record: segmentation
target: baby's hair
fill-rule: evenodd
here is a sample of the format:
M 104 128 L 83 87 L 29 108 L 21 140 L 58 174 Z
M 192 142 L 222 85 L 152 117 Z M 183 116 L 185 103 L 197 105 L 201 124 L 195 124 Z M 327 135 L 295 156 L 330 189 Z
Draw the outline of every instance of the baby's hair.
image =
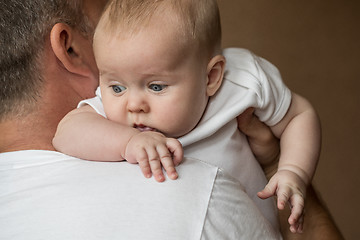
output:
M 160 12 L 169 13 L 171 10 L 171 17 L 174 22 L 178 23 L 177 30 L 186 40 L 195 41 L 201 49 L 208 52 L 212 55 L 216 53 L 220 50 L 221 40 L 221 28 L 219 12 L 216 0 L 110 0 L 105 10 L 104 15 L 100 21 L 100 25 L 107 33 L 114 34 L 117 38 L 127 34 L 135 34 L 148 24 L 154 14 Z

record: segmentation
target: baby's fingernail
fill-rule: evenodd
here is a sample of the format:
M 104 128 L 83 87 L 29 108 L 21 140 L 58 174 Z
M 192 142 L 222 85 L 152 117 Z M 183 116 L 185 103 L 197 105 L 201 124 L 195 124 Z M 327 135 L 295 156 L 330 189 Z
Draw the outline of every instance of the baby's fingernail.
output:
M 165 180 L 164 177 L 165 176 L 159 175 L 158 174 L 157 179 L 159 182 L 163 182 Z
M 178 178 L 178 174 L 175 172 L 171 174 L 172 178 L 173 179 L 177 179 Z

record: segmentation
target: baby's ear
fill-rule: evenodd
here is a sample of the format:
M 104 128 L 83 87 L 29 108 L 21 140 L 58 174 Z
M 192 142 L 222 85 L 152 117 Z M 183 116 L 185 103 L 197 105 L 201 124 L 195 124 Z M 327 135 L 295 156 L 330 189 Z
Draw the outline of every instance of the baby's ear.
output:
M 217 91 L 220 87 L 223 79 L 226 61 L 224 56 L 220 55 L 215 55 L 209 62 L 207 68 L 208 81 L 207 84 L 207 95 L 209 96 L 213 96 Z

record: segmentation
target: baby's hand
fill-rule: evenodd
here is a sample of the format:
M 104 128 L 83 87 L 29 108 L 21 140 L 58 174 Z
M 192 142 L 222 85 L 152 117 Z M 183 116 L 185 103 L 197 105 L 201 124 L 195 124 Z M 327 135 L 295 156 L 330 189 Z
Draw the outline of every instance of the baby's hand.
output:
M 138 163 L 143 173 L 146 178 L 150 178 L 153 173 L 155 180 L 162 183 L 165 179 L 162 169 L 163 166 L 165 170 L 170 179 L 174 180 L 178 178 L 178 175 L 175 168 L 182 160 L 183 156 L 183 151 L 182 146 L 179 141 L 173 138 L 166 138 L 163 134 L 156 132 L 147 131 L 145 132 L 141 132 L 132 137 L 128 143 L 125 152 L 125 158 L 128 162 L 133 163 Z
M 306 185 L 302 179 L 295 173 L 289 170 L 279 170 L 270 180 L 269 182 L 262 191 L 258 192 L 258 196 L 263 199 L 268 198 L 276 194 L 277 196 L 277 205 L 280 210 L 284 209 L 286 202 L 289 202 L 291 213 L 288 221 L 290 225 L 290 231 L 294 233 L 301 233 L 303 228 L 304 205 L 304 201 L 306 192 Z

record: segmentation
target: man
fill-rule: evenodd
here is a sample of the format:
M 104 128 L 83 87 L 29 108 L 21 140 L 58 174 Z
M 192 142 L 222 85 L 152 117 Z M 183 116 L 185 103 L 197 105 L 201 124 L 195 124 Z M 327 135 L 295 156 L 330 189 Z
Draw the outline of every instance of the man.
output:
M 0 67 L 1 71 L 0 82 L 0 133 L 0 219 L 0 239 L 108 239 L 116 238 L 127 239 L 193 239 L 219 239 L 240 237 L 277 238 L 276 232 L 271 229 L 241 190 L 240 186 L 217 168 L 188 159 L 179 168 L 182 179 L 175 181 L 167 181 L 161 185 L 145 180 L 137 170 L 137 166 L 121 163 L 114 164 L 86 162 L 53 152 L 51 141 L 58 123 L 65 114 L 75 107 L 80 100 L 93 96 L 98 83 L 98 74 L 92 51 L 92 33 L 102 9 L 106 1 L 86 0 L 58 0 L 54 1 L 40 0 L 13 0 L 1 1 L 0 20 Z M 82 10 L 87 14 L 83 17 Z M 264 156 L 260 152 L 258 157 Z

